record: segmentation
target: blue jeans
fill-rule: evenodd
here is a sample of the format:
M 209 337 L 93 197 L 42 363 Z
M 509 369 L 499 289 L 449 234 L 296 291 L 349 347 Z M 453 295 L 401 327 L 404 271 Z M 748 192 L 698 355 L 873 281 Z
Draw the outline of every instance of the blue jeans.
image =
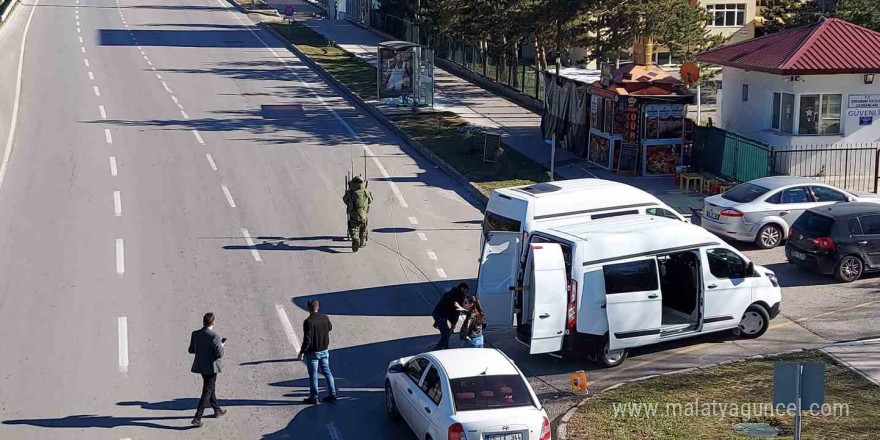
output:
M 484 344 L 484 340 L 483 335 L 472 337 L 469 341 L 464 339 L 460 341 L 460 348 L 483 348 Z
M 329 351 L 325 350 L 318 352 L 306 354 L 304 358 L 308 371 L 310 383 L 310 397 L 317 397 L 318 393 L 318 378 L 317 376 L 319 372 L 324 376 L 329 388 L 329 394 L 336 397 L 337 391 L 334 379 L 329 366 Z

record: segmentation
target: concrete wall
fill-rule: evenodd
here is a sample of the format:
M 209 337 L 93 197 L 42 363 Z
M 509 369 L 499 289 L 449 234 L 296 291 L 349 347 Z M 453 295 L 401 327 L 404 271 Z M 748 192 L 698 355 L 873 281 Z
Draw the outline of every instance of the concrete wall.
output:
M 757 0 L 700 0 L 700 5 L 704 7 L 711 4 L 745 4 L 744 26 L 727 26 L 723 27 L 707 26 L 708 31 L 712 35 L 721 35 L 730 39 L 724 44 L 730 44 L 739 42 L 754 38 L 757 13 Z

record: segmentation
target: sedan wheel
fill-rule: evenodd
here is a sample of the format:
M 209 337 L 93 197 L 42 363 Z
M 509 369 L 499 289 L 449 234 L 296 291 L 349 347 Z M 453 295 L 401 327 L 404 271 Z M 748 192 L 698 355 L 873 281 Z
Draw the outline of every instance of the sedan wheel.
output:
M 851 282 L 857 280 L 861 275 L 863 271 L 863 264 L 859 258 L 852 256 L 846 256 L 839 262 L 836 270 L 835 271 L 835 276 L 839 281 L 846 282 Z
M 758 305 L 751 305 L 745 312 L 742 317 L 739 325 L 737 329 L 740 337 L 748 339 L 756 338 L 764 334 L 768 328 L 770 319 L 766 310 L 762 307 Z
M 386 412 L 389 418 L 394 419 L 398 419 L 400 416 L 393 394 L 390 383 L 386 382 L 385 387 L 385 394 Z
M 756 241 L 757 246 L 763 249 L 770 249 L 779 245 L 782 240 L 782 232 L 776 225 L 765 225 L 759 230 Z

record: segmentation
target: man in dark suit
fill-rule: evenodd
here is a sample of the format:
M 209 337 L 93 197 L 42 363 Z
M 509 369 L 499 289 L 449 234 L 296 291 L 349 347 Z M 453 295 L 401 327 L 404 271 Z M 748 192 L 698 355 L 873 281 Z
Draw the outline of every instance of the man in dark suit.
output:
M 203 316 L 203 328 L 192 332 L 188 352 L 195 355 L 191 369 L 193 373 L 201 374 L 203 381 L 203 388 L 195 416 L 191 423 L 198 428 L 203 425 L 201 419 L 205 409 L 209 404 L 213 409 L 216 417 L 220 417 L 227 412 L 218 405 L 215 394 L 216 375 L 222 371 L 222 360 L 225 342 L 225 338 L 221 338 L 213 329 L 215 320 L 214 314 L 210 312 Z

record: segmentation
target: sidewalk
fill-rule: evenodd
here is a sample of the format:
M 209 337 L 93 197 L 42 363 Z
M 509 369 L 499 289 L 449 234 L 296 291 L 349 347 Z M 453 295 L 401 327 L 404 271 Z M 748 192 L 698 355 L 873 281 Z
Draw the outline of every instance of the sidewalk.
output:
M 855 343 L 835 345 L 822 349 L 828 354 L 855 370 L 880 387 L 880 339 L 873 339 L 875 340 L 862 341 Z
M 541 135 L 541 116 L 435 66 L 435 109 L 454 112 L 470 124 L 481 127 L 487 131 L 500 132 L 506 144 L 523 154 L 548 168 L 550 167 L 550 148 Z M 675 209 L 685 214 L 691 214 L 691 208 L 701 208 L 702 196 L 680 194 L 671 177 L 656 178 L 620 176 L 592 165 L 588 161 L 565 150 L 557 149 L 555 173 L 565 179 L 593 177 L 623 182 L 637 187 L 653 194 Z M 308 19 L 303 23 L 332 41 L 338 46 L 375 66 L 378 43 L 388 39 L 347 21 Z M 293 5 L 298 15 L 311 15 L 320 9 L 301 1 Z M 269 0 L 272 6 L 282 10 L 286 4 L 279 0 Z

